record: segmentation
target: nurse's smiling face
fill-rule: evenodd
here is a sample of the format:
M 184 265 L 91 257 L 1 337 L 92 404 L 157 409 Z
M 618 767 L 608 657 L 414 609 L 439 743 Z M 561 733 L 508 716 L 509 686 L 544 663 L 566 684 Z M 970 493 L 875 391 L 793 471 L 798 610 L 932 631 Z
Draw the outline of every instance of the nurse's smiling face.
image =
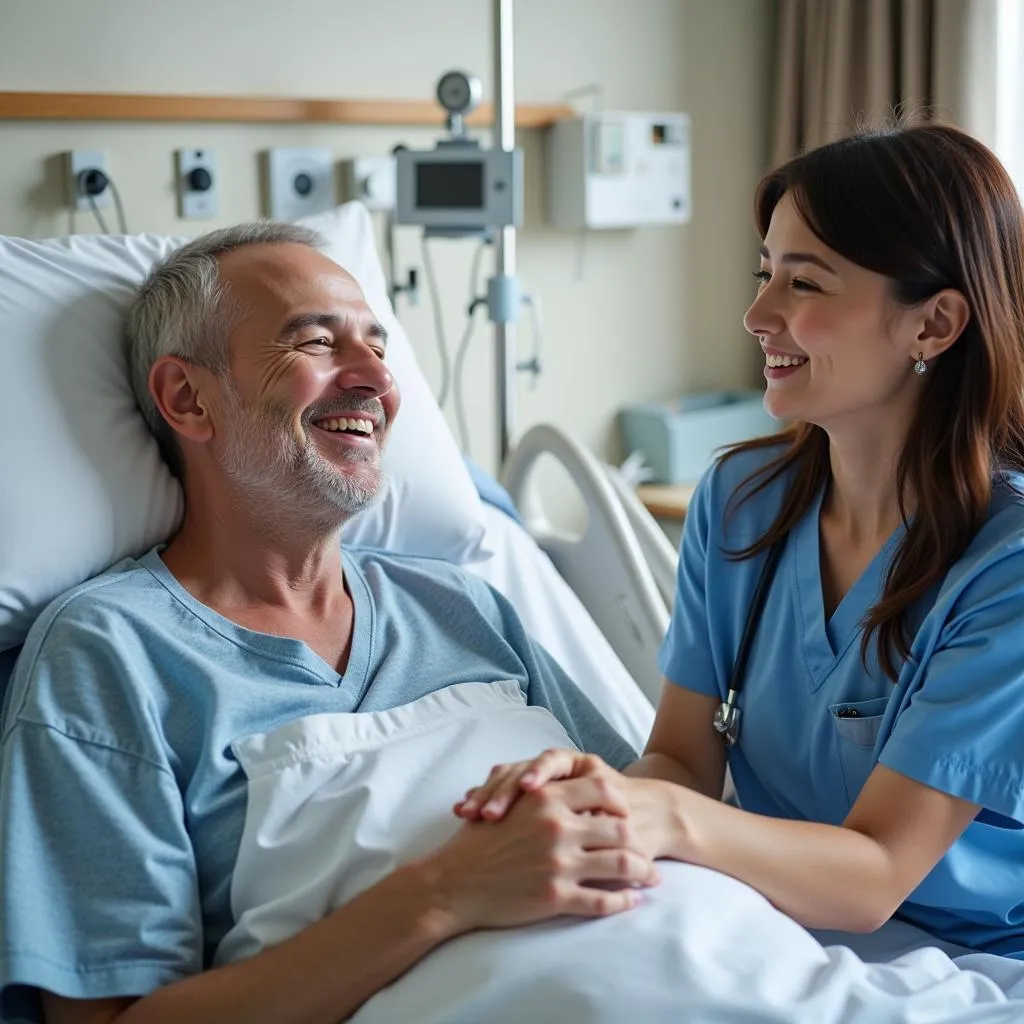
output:
M 800 217 L 791 196 L 786 194 L 775 207 L 761 252 L 758 292 L 744 319 L 745 328 L 757 337 L 765 353 L 766 409 L 776 419 L 809 422 L 829 430 L 849 424 L 855 427 L 868 417 L 877 429 L 880 416 L 904 426 L 909 420 L 921 389 L 914 373 L 916 324 L 893 299 L 889 279 L 851 262 L 823 244 Z

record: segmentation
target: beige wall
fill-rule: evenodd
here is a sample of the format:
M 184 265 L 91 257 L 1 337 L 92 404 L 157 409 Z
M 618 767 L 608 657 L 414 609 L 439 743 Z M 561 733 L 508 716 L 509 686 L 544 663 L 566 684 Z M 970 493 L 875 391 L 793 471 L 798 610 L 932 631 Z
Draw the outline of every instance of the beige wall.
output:
M 605 456 L 617 456 L 613 415 L 623 401 L 665 397 L 687 389 L 757 383 L 755 352 L 739 322 L 750 293 L 754 247 L 749 198 L 767 152 L 768 80 L 772 4 L 759 0 L 516 0 L 516 85 L 521 102 L 559 100 L 567 90 L 599 82 L 606 108 L 687 111 L 693 121 L 693 222 L 687 226 L 589 234 L 581 251 L 580 235 L 556 231 L 543 223 L 542 138 L 538 132 L 519 133 L 527 156 L 527 211 L 519 246 L 521 283 L 543 301 L 545 372 L 537 387 L 519 386 L 519 428 L 541 421 L 559 423 Z M 176 0 L 172 5 L 125 0 L 95 0 L 89 10 L 71 0 L 0 0 L 0 90 L 106 91 L 400 98 L 427 98 L 441 71 L 460 66 L 480 74 L 490 95 L 491 5 L 487 0 L 299 0 L 263 6 L 237 0 Z M 126 205 L 131 230 L 190 234 L 260 214 L 256 154 L 271 145 L 325 145 L 339 158 L 386 153 L 396 142 L 430 145 L 441 129 L 0 122 L 0 232 L 40 237 L 69 231 L 59 153 L 73 147 L 102 147 Z M 173 150 L 199 146 L 217 149 L 221 171 L 221 215 L 216 222 L 178 221 L 173 193 Z M 495 425 L 491 332 L 482 320 L 465 373 L 474 457 L 494 469 Z M 461 335 L 472 243 L 434 242 L 451 348 Z M 431 380 L 439 380 L 428 301 L 398 309 Z M 399 241 L 400 269 L 420 264 L 418 234 L 403 228 Z M 78 215 L 78 229 L 93 230 L 88 214 Z

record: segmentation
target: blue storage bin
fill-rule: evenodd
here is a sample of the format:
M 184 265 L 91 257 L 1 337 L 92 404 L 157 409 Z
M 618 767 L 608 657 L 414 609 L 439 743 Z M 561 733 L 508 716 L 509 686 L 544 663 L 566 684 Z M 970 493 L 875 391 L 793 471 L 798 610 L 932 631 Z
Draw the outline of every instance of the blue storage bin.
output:
M 671 402 L 633 404 L 620 410 L 618 419 L 621 440 L 626 453 L 642 452 L 645 464 L 653 471 L 652 481 L 667 484 L 694 483 L 710 465 L 717 450 L 726 445 L 777 432 L 784 426 L 764 412 L 762 391 L 720 391 L 689 394 Z

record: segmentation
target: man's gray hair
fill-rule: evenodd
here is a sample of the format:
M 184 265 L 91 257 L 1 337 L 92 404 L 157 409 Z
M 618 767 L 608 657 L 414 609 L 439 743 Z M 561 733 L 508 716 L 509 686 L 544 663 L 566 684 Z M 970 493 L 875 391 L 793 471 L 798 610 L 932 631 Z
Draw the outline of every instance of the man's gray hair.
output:
M 176 434 L 162 416 L 149 390 L 148 381 L 151 368 L 161 356 L 172 355 L 222 375 L 228 370 L 227 339 L 245 312 L 220 280 L 218 258 L 228 253 L 250 245 L 292 243 L 322 249 L 326 242 L 316 231 L 297 225 L 267 221 L 259 221 L 210 232 L 176 250 L 149 273 L 128 310 L 125 332 L 126 352 L 131 382 L 137 403 L 171 470 L 181 478 L 183 468 Z

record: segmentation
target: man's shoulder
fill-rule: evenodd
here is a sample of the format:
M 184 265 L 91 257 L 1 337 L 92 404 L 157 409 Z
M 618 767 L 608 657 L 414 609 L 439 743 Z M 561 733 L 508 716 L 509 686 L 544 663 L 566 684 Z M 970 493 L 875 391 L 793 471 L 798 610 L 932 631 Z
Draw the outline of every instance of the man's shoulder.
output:
M 152 575 L 138 559 L 124 558 L 99 574 L 71 588 L 52 600 L 36 620 L 28 636 L 27 645 L 38 642 L 57 627 L 78 625 L 152 608 L 152 592 L 159 587 Z
M 15 674 L 34 676 L 38 668 L 48 665 L 48 670 L 81 670 L 85 659 L 93 658 L 108 665 L 107 653 L 130 637 L 140 635 L 149 636 L 164 616 L 160 597 L 165 595 L 162 587 L 139 559 L 125 558 L 99 574 L 70 589 L 51 601 L 32 625 L 18 659 Z
M 144 687 L 136 676 L 129 687 L 119 677 L 124 668 L 117 652 L 131 648 L 132 638 L 146 635 L 138 626 L 159 617 L 158 585 L 145 567 L 134 559 L 124 559 L 98 575 L 66 591 L 50 603 L 32 625 L 14 668 L 5 705 L 4 731 L 16 718 L 43 724 L 59 723 L 67 734 L 81 735 L 68 722 L 110 722 L 110 708 L 130 700 L 130 694 L 139 694 Z M 114 733 L 103 733 L 106 742 Z
M 461 589 L 487 586 L 480 579 L 459 565 L 442 558 L 416 554 L 409 554 L 371 547 L 346 546 L 343 551 L 363 576 L 375 576 L 387 580 L 398 586 L 406 586 L 423 581 L 430 581 L 435 585 Z
M 445 619 L 455 616 L 464 616 L 469 605 L 495 625 L 504 620 L 503 598 L 488 582 L 461 566 L 441 558 L 401 553 L 375 548 L 346 546 L 343 553 L 374 597 L 379 610 L 389 606 L 397 609 L 411 601 L 427 607 L 434 617 Z

